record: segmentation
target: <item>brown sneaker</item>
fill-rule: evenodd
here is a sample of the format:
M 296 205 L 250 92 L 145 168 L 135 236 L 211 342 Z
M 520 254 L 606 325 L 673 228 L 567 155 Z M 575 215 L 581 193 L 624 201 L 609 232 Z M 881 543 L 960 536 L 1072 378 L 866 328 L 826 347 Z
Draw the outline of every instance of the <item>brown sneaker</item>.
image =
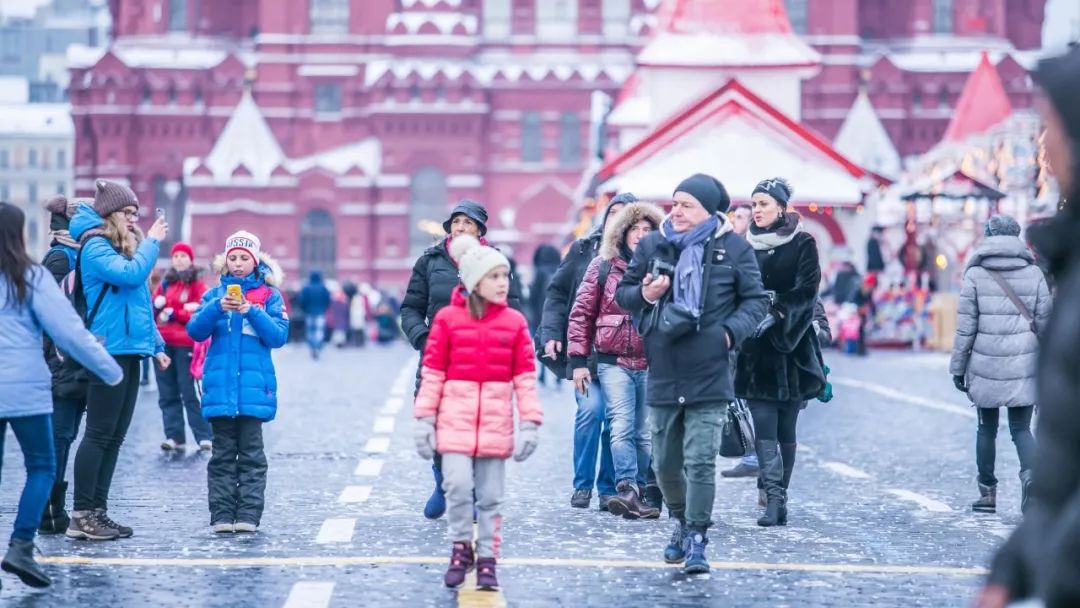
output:
M 120 537 L 120 532 L 115 528 L 111 527 L 101 520 L 99 511 L 72 511 L 70 524 L 65 534 L 68 538 L 91 540 L 114 540 Z
M 623 480 L 617 484 L 618 494 L 610 499 L 608 506 L 609 512 L 627 519 L 654 518 L 659 517 L 659 510 L 651 507 L 641 501 L 637 488 L 633 482 L 628 480 Z

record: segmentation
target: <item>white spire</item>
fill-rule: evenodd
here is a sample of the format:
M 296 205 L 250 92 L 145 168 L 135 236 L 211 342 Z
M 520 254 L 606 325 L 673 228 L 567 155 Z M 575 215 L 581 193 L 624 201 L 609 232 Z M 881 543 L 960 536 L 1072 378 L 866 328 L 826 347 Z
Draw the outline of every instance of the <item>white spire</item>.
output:
M 218 181 L 227 181 L 238 166 L 242 164 L 249 170 L 256 181 L 266 181 L 274 169 L 281 164 L 285 157 L 276 139 L 257 105 L 254 101 L 249 90 L 245 90 L 242 97 L 215 143 L 213 148 L 204 163 Z
M 872 105 L 866 92 L 862 89 L 857 97 L 834 141 L 835 149 L 850 160 L 862 167 L 885 177 L 895 178 L 900 175 L 902 168 L 900 157 L 888 133 L 885 129 Z

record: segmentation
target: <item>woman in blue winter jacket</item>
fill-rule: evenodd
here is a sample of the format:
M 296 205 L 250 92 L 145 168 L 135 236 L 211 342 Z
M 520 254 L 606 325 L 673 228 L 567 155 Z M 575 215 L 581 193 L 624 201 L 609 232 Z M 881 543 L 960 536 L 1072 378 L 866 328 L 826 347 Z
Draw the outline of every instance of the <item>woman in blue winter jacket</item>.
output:
M 42 333 L 46 333 L 62 352 L 72 357 L 110 386 L 122 381 L 122 370 L 87 330 L 47 270 L 34 264 L 26 253 L 23 212 L 13 205 L 0 201 L 0 457 L 7 426 L 11 426 L 23 453 L 27 476 L 20 500 L 8 551 L 0 566 L 5 571 L 18 575 L 24 583 L 37 587 L 46 587 L 52 582 L 35 562 L 33 556 L 33 542 L 40 517 L 48 500 L 55 474 L 55 455 L 52 434 L 52 379 L 43 354 Z
M 275 418 L 277 384 L 271 351 L 284 345 L 288 340 L 289 322 L 284 300 L 278 288 L 283 278 L 281 270 L 261 250 L 259 238 L 241 230 L 227 239 L 224 258 L 215 261 L 214 269 L 222 274 L 220 285 L 205 294 L 200 307 L 187 326 L 188 335 L 196 341 L 211 340 L 204 367 L 202 413 L 210 421 L 213 432 L 212 456 L 207 467 L 210 524 L 214 533 L 255 532 L 261 520 L 268 467 L 263 445 L 262 424 Z
M 144 238 L 137 225 L 139 202 L 133 191 L 121 184 L 98 179 L 93 205 L 80 204 L 69 225 L 70 235 L 82 245 L 76 263 L 76 290 L 85 300 L 88 327 L 123 370 L 124 379 L 119 385 L 110 386 L 91 378 L 87 391 L 85 434 L 74 458 L 74 506 L 66 536 L 77 539 L 106 540 L 130 537 L 133 529 L 115 522 L 107 514 L 109 493 L 120 449 L 131 421 L 138 396 L 141 360 L 153 356 L 163 370 L 171 363 L 164 351 L 164 343 L 154 322 L 148 280 L 168 229 L 164 219 L 157 219 Z

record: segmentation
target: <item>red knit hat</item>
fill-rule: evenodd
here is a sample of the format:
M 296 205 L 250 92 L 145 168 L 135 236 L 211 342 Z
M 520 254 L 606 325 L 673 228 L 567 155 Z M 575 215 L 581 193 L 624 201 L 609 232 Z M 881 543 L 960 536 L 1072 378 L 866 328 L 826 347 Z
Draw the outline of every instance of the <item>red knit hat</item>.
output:
M 183 242 L 178 242 L 173 245 L 170 254 L 170 256 L 174 255 L 179 252 L 183 252 L 194 262 L 194 254 L 192 246 L 190 244 Z

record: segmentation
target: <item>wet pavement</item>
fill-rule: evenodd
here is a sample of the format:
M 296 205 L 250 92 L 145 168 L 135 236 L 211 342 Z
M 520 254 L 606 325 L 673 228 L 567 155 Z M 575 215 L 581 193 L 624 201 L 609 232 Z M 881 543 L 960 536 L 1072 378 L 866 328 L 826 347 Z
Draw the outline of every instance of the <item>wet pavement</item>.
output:
M 420 513 L 432 485 L 430 466 L 413 453 L 410 386 L 416 358 L 405 345 L 327 352 L 320 362 L 312 362 L 300 346 L 290 346 L 277 353 L 281 404 L 278 419 L 264 427 L 270 467 L 266 511 L 258 534 L 216 536 L 209 531 L 205 481 L 206 455 L 191 450 L 183 456 L 164 456 L 160 450 L 161 422 L 154 392 L 144 390 L 117 469 L 109 515 L 136 529 L 132 539 L 100 543 L 45 536 L 37 540 L 55 584 L 47 590 L 30 590 L 5 573 L 0 598 L 2 606 L 338 607 L 353 606 L 607 606 L 628 601 L 638 605 L 693 606 L 952 606 L 968 605 L 989 555 L 1019 520 L 1017 461 L 1006 431 L 998 436 L 999 514 L 973 515 L 968 505 L 976 497 L 974 455 L 975 416 L 947 375 L 947 358 L 940 354 L 876 353 L 866 360 L 829 355 L 837 396 L 830 404 L 813 403 L 800 420 L 800 454 L 791 490 L 789 526 L 766 530 L 757 527 L 756 491 L 752 480 L 720 480 L 709 547 L 713 573 L 690 579 L 660 561 L 671 530 L 668 520 L 629 522 L 596 511 L 569 508 L 573 400 L 570 386 L 543 389 L 546 420 L 537 452 L 527 463 L 509 463 L 500 593 L 445 590 L 440 580 L 448 554 L 445 520 L 429 522 Z M 16 442 L 9 436 L 0 494 L 0 525 L 10 526 L 23 477 Z

